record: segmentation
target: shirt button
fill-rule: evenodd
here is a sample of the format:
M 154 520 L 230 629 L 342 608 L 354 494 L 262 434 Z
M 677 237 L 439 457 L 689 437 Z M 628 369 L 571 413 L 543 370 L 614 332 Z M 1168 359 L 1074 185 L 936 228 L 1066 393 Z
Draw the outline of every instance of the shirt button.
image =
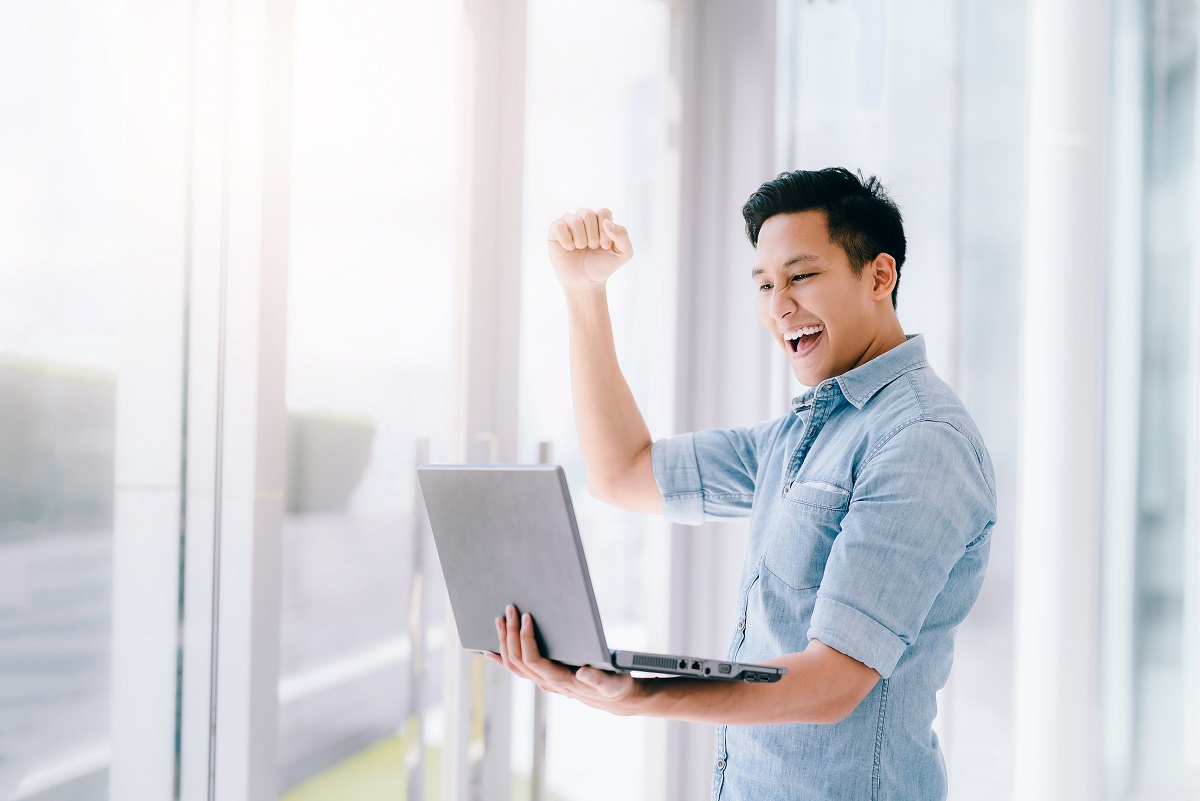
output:
M 718 771 L 723 771 L 726 767 L 726 761 L 723 759 L 719 759 L 716 763 L 716 767 Z
M 739 619 L 737 626 L 739 631 L 744 631 L 746 626 L 746 619 Z
M 786 486 L 785 486 L 783 491 L 785 495 L 788 494 L 788 493 L 790 489 L 790 485 Z

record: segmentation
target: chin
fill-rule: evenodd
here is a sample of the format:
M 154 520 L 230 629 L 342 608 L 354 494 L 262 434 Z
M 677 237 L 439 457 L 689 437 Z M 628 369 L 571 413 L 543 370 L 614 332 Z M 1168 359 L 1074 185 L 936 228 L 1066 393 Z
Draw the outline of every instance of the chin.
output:
M 806 387 L 813 387 L 819 384 L 823 379 L 807 372 L 803 373 L 793 369 L 793 376 L 800 384 Z
M 814 387 L 831 378 L 836 377 L 839 373 L 829 370 L 814 369 L 803 371 L 793 370 L 793 374 L 797 380 L 806 387 Z

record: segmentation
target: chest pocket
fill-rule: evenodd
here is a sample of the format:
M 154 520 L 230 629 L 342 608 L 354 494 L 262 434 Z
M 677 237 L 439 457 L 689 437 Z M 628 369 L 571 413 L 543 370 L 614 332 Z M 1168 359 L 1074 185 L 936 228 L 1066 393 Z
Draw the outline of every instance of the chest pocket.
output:
M 831 549 L 849 505 L 850 492 L 825 482 L 797 479 L 781 498 L 775 524 L 766 548 L 764 563 L 768 570 L 787 585 L 798 590 L 819 588 Z

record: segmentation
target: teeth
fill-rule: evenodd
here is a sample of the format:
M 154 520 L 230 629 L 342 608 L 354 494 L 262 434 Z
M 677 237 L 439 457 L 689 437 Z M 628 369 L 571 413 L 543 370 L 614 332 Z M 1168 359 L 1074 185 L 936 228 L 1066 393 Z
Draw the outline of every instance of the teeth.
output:
M 802 336 L 815 334 L 824 330 L 824 325 L 813 325 L 811 326 L 806 326 L 791 332 L 785 333 L 785 339 L 790 340 L 798 339 Z

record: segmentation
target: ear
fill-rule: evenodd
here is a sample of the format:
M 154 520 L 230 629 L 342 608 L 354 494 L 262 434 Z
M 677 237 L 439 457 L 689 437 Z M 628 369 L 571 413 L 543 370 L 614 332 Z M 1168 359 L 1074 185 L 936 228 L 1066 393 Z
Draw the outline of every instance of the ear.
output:
M 872 283 L 872 298 L 877 301 L 887 300 L 890 305 L 891 294 L 898 279 L 895 259 L 887 253 L 879 253 L 864 269 L 864 273 L 868 274 Z

